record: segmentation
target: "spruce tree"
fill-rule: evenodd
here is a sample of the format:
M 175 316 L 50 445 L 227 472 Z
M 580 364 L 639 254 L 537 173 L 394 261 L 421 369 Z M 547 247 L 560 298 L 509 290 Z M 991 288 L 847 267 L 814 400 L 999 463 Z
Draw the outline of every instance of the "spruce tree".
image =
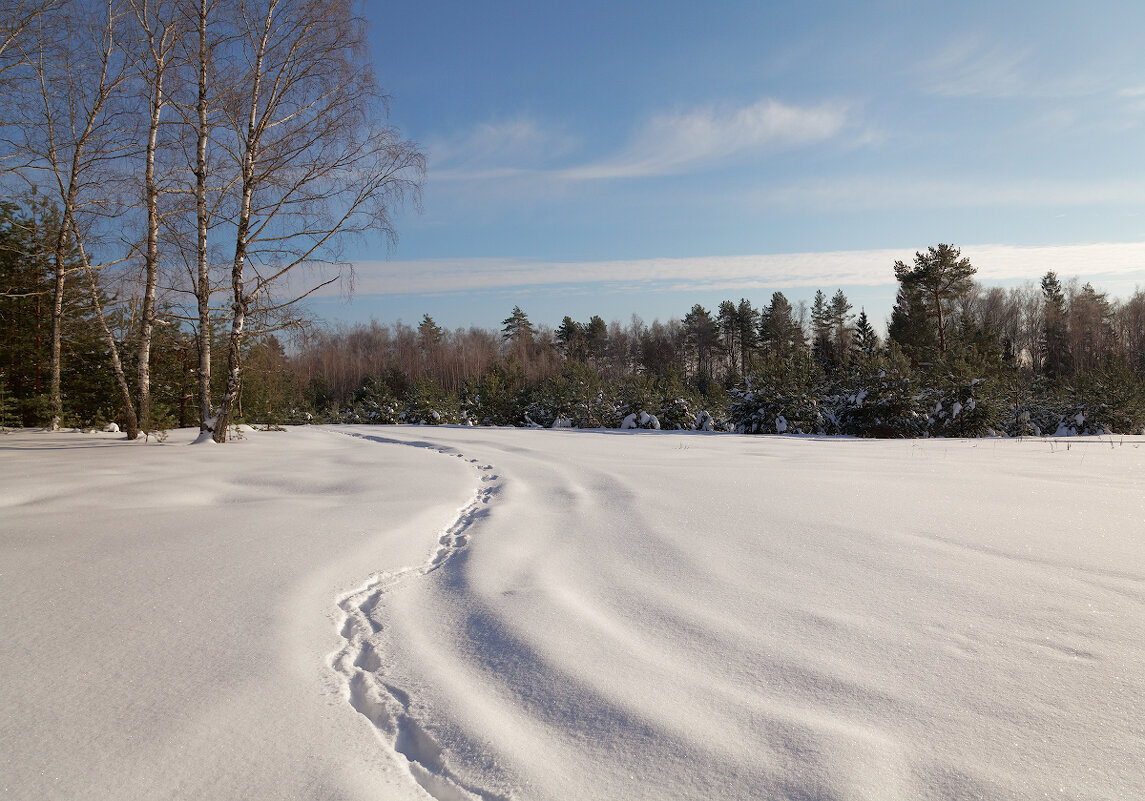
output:
M 713 379 L 712 366 L 713 355 L 718 346 L 718 326 L 711 316 L 709 311 L 699 304 L 695 304 L 684 318 L 683 325 L 686 342 L 695 365 L 695 373 L 701 392 L 706 392 Z
M 1048 271 L 1041 281 L 1043 300 L 1044 318 L 1041 345 L 1043 360 L 1043 371 L 1046 376 L 1054 378 L 1068 374 L 1070 362 L 1069 341 L 1064 291 L 1054 271 Z
M 444 335 L 444 331 L 439 327 L 429 314 L 425 314 L 421 322 L 418 327 L 418 344 L 423 353 L 428 354 L 438 347 Z
M 6 375 L 0 369 L 0 429 L 6 428 L 14 422 L 11 416 L 12 404 L 7 387 Z
M 570 316 L 565 315 L 561 324 L 554 333 L 556 339 L 566 359 L 575 360 L 582 360 L 586 357 L 585 346 L 585 334 L 584 327 L 579 323 L 573 320 Z
M 811 315 L 812 337 L 812 354 L 820 364 L 829 365 L 835 363 L 832 344 L 832 321 L 830 307 L 825 294 L 822 290 L 817 290 L 812 303 Z
M 603 356 L 607 347 L 608 335 L 607 323 L 598 315 L 593 315 L 584 327 L 585 346 L 590 357 L 597 359 Z
M 742 375 L 748 375 L 751 369 L 752 355 L 757 347 L 758 339 L 758 334 L 757 330 L 760 316 L 759 312 L 755 310 L 747 299 L 741 299 L 737 307 L 737 320 L 739 327 L 738 339 L 740 348 L 740 366 Z
M 760 336 L 761 344 L 770 356 L 780 359 L 789 358 L 804 348 L 805 344 L 803 332 L 799 324 L 795 319 L 792 307 L 782 292 L 776 291 L 772 296 L 770 303 L 761 314 L 760 327 Z
M 1113 352 L 1114 336 L 1112 322 L 1112 308 L 1106 293 L 1097 291 L 1090 283 L 1086 283 L 1080 290 L 1071 296 L 1068 311 L 1068 324 L 1070 347 L 1074 372 L 1084 373 L 1101 369 Z
M 900 285 L 888 328 L 888 339 L 899 346 L 903 354 L 915 362 L 925 362 L 933 358 L 938 350 L 938 343 L 934 328 L 930 321 L 928 311 L 920 292 L 906 285 Z
M 878 336 L 871 325 L 863 307 L 857 320 L 853 334 L 853 346 L 859 353 L 868 358 L 876 353 L 879 347 Z
M 852 346 L 852 335 L 850 323 L 852 306 L 842 289 L 838 289 L 831 299 L 829 310 L 832 344 L 834 358 L 837 363 L 844 364 L 848 362 Z
M 100 423 L 117 408 L 104 358 L 105 349 L 95 318 L 85 277 L 76 273 L 71 251 L 64 252 L 63 268 L 72 274 L 66 275 L 59 292 L 58 406 L 50 401 L 52 386 L 52 343 L 55 276 L 46 245 L 55 239 L 60 220 L 56 211 L 34 199 L 30 213 L 11 203 L 0 204 L 0 369 L 4 374 L 11 405 L 9 414 L 20 419 L 23 425 L 45 425 L 64 416 L 71 423 Z M 95 275 L 97 297 L 104 303 L 108 301 Z
M 740 328 L 737 307 L 731 300 L 724 300 L 719 306 L 717 318 L 720 338 L 726 361 L 725 369 L 729 380 L 734 382 L 740 371 L 736 355 L 743 352 L 738 346 Z

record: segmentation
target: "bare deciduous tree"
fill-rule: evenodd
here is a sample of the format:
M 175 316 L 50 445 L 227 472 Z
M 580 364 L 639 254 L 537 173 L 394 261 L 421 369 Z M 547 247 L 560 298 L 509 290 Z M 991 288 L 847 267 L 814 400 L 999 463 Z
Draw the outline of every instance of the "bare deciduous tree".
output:
M 138 432 L 134 409 L 114 338 L 102 314 L 94 272 L 109 263 L 93 264 L 86 242 L 100 220 L 118 211 L 109 189 L 111 172 L 131 149 L 135 137 L 116 107 L 127 79 L 127 70 L 116 43 L 123 12 L 114 0 L 101 3 L 65 2 L 40 15 L 35 38 L 25 44 L 24 59 L 30 66 L 34 102 L 23 107 L 18 148 L 26 162 L 24 177 L 30 184 L 47 183 L 63 218 L 50 253 L 54 274 L 49 397 L 52 429 L 59 427 L 63 407 L 60 391 L 61 343 L 64 285 L 70 273 L 85 272 L 102 325 L 125 410 L 128 437 L 134 438 Z M 79 257 L 79 266 L 70 266 L 72 256 Z
M 268 313 L 286 307 L 318 288 L 294 281 L 285 300 L 276 302 L 271 292 L 302 265 L 337 264 L 337 245 L 346 234 L 376 230 L 393 239 L 392 207 L 417 193 L 425 161 L 417 147 L 384 122 L 385 103 L 364 54 L 364 23 L 354 15 L 350 0 L 322 1 L 256 0 L 240 4 L 234 53 L 241 56 L 240 67 L 226 77 L 220 89 L 228 94 L 221 106 L 227 114 L 228 136 L 223 143 L 238 171 L 233 213 L 234 251 L 231 273 L 231 324 L 228 339 L 226 387 L 214 420 L 214 440 L 223 443 L 241 384 L 241 343 L 250 312 Z
M 230 180 L 223 170 L 215 170 L 211 156 L 212 136 L 221 124 L 219 109 L 219 84 L 215 69 L 216 58 L 225 62 L 228 38 L 226 19 L 229 11 L 225 0 L 177 0 L 182 24 L 179 40 L 181 61 L 188 73 L 184 84 L 188 91 L 173 104 L 183 131 L 180 156 L 191 181 L 180 191 L 193 200 L 193 211 L 185 205 L 179 209 L 194 219 L 194 235 L 190 236 L 178 215 L 168 224 L 171 239 L 186 268 L 187 292 L 194 298 L 195 308 L 192 316 L 198 353 L 197 366 L 197 406 L 201 431 L 209 431 L 212 414 L 211 394 L 212 348 L 211 298 L 218 288 L 218 280 L 212 276 L 212 252 L 218 243 L 212 240 L 212 230 L 220 224 L 222 207 Z
M 127 0 L 137 27 L 136 34 L 127 51 L 146 101 L 147 122 L 143 155 L 143 175 L 142 198 L 146 220 L 146 230 L 143 249 L 144 281 L 140 307 L 138 355 L 138 407 L 139 425 L 143 431 L 150 431 L 152 426 L 150 373 L 152 333 L 155 322 L 156 293 L 159 273 L 159 238 L 161 222 L 160 201 L 160 184 L 156 174 L 156 160 L 164 111 L 170 103 L 170 84 L 179 33 L 177 11 L 173 0 Z
M 10 79 L 23 67 L 32 66 L 35 51 L 34 46 L 29 46 L 25 40 L 35 37 L 42 16 L 50 12 L 59 5 L 60 0 L 9 0 L 0 11 L 0 90 L 7 90 Z M 0 118 L 0 123 L 6 121 Z

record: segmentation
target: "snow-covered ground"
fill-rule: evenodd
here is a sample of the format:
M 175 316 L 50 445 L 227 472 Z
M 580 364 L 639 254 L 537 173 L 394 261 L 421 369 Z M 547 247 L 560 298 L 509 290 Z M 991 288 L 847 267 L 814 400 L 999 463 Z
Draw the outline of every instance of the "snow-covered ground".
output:
M 392 427 L 333 427 L 250 433 L 238 444 L 186 446 L 195 432 L 176 432 L 162 445 L 125 442 L 116 435 L 22 432 L 0 436 L 0 795 L 25 799 L 820 799 L 1132 799 L 1145 797 L 1145 439 L 863 441 L 646 432 L 596 432 Z

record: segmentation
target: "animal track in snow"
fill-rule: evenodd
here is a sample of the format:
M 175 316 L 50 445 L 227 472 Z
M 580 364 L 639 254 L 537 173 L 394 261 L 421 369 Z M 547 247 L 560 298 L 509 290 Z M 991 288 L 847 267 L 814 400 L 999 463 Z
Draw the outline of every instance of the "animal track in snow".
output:
M 502 481 L 490 465 L 482 465 L 452 449 L 425 442 L 412 442 L 347 432 L 351 436 L 382 443 L 424 448 L 465 460 L 478 471 L 479 481 L 473 499 L 460 510 L 456 519 L 437 538 L 435 546 L 423 564 L 390 573 L 375 574 L 358 589 L 339 598 L 337 604 L 342 614 L 339 630 L 345 644 L 329 657 L 330 665 L 342 681 L 345 696 L 353 708 L 370 721 L 383 743 L 406 760 L 412 777 L 432 797 L 440 801 L 508 801 L 507 797 L 478 787 L 462 779 L 447 764 L 442 748 L 411 713 L 411 699 L 406 692 L 385 681 L 382 675 L 384 661 L 372 639 L 384 626 L 376 613 L 385 595 L 406 582 L 416 580 L 444 567 L 470 543 L 469 529 L 489 512 L 489 503 L 501 489 Z

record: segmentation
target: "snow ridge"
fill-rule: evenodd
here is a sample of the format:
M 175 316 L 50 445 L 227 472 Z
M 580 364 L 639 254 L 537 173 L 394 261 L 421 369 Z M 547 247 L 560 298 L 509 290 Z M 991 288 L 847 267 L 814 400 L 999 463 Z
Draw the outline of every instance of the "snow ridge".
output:
M 471 527 L 488 514 L 488 504 L 501 490 L 502 480 L 490 464 L 481 465 L 454 449 L 425 442 L 411 442 L 347 432 L 347 435 L 382 443 L 424 448 L 465 460 L 476 468 L 480 482 L 471 501 L 459 510 L 457 518 L 440 534 L 434 547 L 423 564 L 373 576 L 359 588 L 339 598 L 337 603 L 342 615 L 340 634 L 346 643 L 329 657 L 331 667 L 340 676 L 346 698 L 354 709 L 370 721 L 383 744 L 406 760 L 412 777 L 436 801 L 508 801 L 507 797 L 478 787 L 458 776 L 447 764 L 442 748 L 412 714 L 409 694 L 385 681 L 383 660 L 372 638 L 384 629 L 375 612 L 385 594 L 405 583 L 425 576 L 447 565 L 453 557 L 468 547 Z

